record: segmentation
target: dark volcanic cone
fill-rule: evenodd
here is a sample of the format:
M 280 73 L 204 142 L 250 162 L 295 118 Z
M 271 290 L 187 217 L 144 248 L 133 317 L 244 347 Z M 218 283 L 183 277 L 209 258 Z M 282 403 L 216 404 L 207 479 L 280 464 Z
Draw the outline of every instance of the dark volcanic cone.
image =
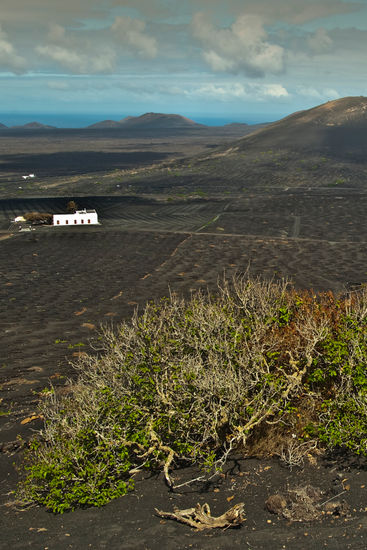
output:
M 94 128 L 98 129 L 98 128 L 102 129 L 111 128 L 119 128 L 121 125 L 121 123 L 117 121 L 111 120 L 105 120 L 98 122 L 88 126 L 87 128 L 89 128 L 94 129 Z
M 137 117 L 129 116 L 119 121 L 107 120 L 89 126 L 89 128 L 108 128 L 137 129 L 182 129 L 205 128 L 205 126 L 183 116 L 175 114 L 147 113 Z
M 232 143 L 214 150 L 208 155 L 198 157 L 191 162 L 196 180 L 192 180 L 192 184 L 199 182 L 202 188 L 216 192 L 245 191 L 255 187 L 267 188 L 314 187 L 365 188 L 367 183 L 367 97 L 348 97 L 342 99 L 331 101 L 311 109 L 295 113 Z
M 119 122 L 125 127 L 156 128 L 185 128 L 202 127 L 204 126 L 188 118 L 175 114 L 147 113 L 138 117 L 127 117 Z
M 35 121 L 23 125 L 19 125 L 13 126 L 10 128 L 17 129 L 27 129 L 31 130 L 44 129 L 53 129 L 57 128 L 55 126 L 47 125 Z
M 317 152 L 348 159 L 363 160 L 367 152 L 367 97 L 348 97 L 332 101 L 308 110 L 295 113 L 238 142 L 238 149 L 242 151 L 257 148 L 269 148 L 288 149 L 292 151 Z

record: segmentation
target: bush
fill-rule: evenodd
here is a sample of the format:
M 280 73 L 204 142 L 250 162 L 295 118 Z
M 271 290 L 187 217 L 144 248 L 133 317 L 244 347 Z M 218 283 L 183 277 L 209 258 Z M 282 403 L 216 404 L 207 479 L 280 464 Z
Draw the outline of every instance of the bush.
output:
M 66 209 L 68 213 L 74 214 L 77 211 L 78 207 L 77 203 L 73 200 L 70 200 L 67 204 L 67 205 Z
M 45 419 L 44 430 L 30 443 L 25 462 L 25 477 L 20 488 L 21 499 L 45 505 L 56 513 L 84 505 L 101 505 L 133 488 L 133 474 L 142 469 L 162 470 L 169 485 L 175 487 L 172 471 L 175 465 L 198 464 L 202 470 L 202 479 L 219 471 L 232 451 L 250 452 L 253 440 L 269 437 L 269 431 L 278 434 L 268 451 L 285 456 L 284 444 L 293 449 L 295 436 L 306 454 L 319 441 L 323 445 L 342 445 L 361 452 L 365 451 L 363 435 L 360 430 L 365 424 L 367 294 L 366 290 L 347 298 L 339 298 L 330 293 L 315 296 L 310 292 L 298 293 L 285 282 L 238 279 L 230 283 L 224 282 L 215 296 L 198 292 L 186 301 L 175 296 L 147 305 L 140 316 L 136 313 L 129 323 L 123 323 L 116 332 L 103 329 L 100 355 L 82 357 L 77 365 L 78 378 L 68 384 L 68 393 L 59 396 L 53 391 L 46 396 L 41 412 Z M 302 446 L 303 440 L 316 443 Z
M 25 220 L 33 224 L 45 224 L 49 225 L 52 224 L 52 220 L 53 218 L 52 214 L 47 213 L 35 212 L 31 212 L 24 214 L 24 216 Z

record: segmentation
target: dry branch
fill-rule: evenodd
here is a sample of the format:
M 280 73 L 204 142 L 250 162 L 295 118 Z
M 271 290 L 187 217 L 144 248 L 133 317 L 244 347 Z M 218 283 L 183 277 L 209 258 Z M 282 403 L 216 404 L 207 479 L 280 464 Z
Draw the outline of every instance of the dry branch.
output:
M 195 508 L 180 510 L 176 508 L 174 512 L 166 512 L 156 509 L 155 510 L 158 515 L 163 518 L 175 520 L 200 530 L 216 528 L 222 528 L 226 529 L 240 525 L 245 521 L 244 514 L 244 503 L 240 503 L 233 506 L 226 512 L 220 516 L 216 517 L 211 516 L 210 506 L 206 503 L 202 505 L 198 503 Z

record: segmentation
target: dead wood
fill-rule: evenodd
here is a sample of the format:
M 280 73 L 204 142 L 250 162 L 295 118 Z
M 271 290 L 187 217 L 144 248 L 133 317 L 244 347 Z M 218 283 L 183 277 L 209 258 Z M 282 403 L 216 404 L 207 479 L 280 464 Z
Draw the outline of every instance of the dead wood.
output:
M 244 514 L 244 503 L 240 503 L 233 506 L 226 512 L 220 516 L 216 517 L 211 516 L 210 506 L 206 503 L 202 505 L 198 504 L 195 506 L 197 507 L 184 510 L 180 510 L 176 508 L 174 512 L 166 512 L 156 509 L 155 510 L 158 515 L 163 518 L 175 520 L 200 530 L 216 528 L 223 528 L 225 529 L 237 526 L 241 524 L 245 521 Z

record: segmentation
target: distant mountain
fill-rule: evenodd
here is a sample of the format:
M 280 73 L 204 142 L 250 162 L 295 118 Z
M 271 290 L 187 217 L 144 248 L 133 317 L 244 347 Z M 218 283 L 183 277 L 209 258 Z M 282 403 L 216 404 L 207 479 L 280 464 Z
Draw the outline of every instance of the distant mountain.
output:
M 10 128 L 17 129 L 55 129 L 56 127 L 54 126 L 42 124 L 38 122 L 34 121 L 23 125 L 19 125 L 13 126 Z
M 121 122 L 112 120 L 104 120 L 99 122 L 98 122 L 88 126 L 88 128 L 94 129 L 95 128 L 100 128 L 100 129 L 121 127 Z
M 120 122 L 125 126 L 133 127 L 160 128 L 183 128 L 204 127 L 204 125 L 198 123 L 188 118 L 175 114 L 147 113 L 138 117 L 127 117 Z
M 145 129 L 192 128 L 205 128 L 205 126 L 183 116 L 175 114 L 147 113 L 137 117 L 129 116 L 117 122 L 115 121 L 109 120 L 103 121 L 87 127 L 89 128 L 138 128 Z
M 7 126 L 1 123 L 0 124 L 0 129 L 4 129 L 9 128 Z

